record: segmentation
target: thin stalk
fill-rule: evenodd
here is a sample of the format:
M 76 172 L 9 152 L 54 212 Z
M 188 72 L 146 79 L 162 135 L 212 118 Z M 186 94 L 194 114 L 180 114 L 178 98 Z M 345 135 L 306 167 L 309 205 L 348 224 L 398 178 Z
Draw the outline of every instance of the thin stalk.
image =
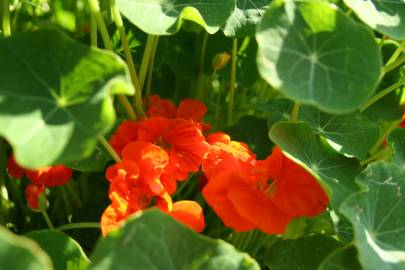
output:
M 120 13 L 115 3 L 115 0 L 110 0 L 110 4 L 112 12 L 114 22 L 116 25 L 119 32 L 121 43 L 123 47 L 126 60 L 129 70 L 132 82 L 136 90 L 135 95 L 135 108 L 138 115 L 142 116 L 145 114 L 143 109 L 142 100 L 142 90 L 132 55 L 131 50 L 130 52 L 129 44 L 127 36 L 125 32 L 124 24 Z M 127 105 L 131 106 L 130 104 Z
M 97 24 L 96 19 L 93 13 L 91 15 L 90 26 L 91 44 L 92 47 L 96 47 L 98 46 L 97 35 Z
M 300 108 L 300 104 L 296 102 L 295 102 L 291 111 L 290 117 L 290 121 L 293 122 L 297 122 L 298 118 L 298 116 Z
M 117 153 L 112 147 L 106 139 L 101 135 L 97 135 L 97 138 L 99 141 L 104 147 L 111 156 L 116 162 L 121 162 L 121 159 Z
M 365 103 L 360 109 L 360 112 L 362 112 L 365 110 L 370 106 L 382 98 L 386 95 L 394 91 L 400 87 L 405 85 L 405 80 L 402 80 L 390 86 L 378 93 L 367 101 Z
M 62 196 L 65 206 L 67 213 L 70 214 L 72 213 L 72 208 L 69 201 L 66 191 L 64 188 L 64 186 L 60 186 L 60 189 Z
M 101 13 L 98 0 L 88 0 L 90 5 L 91 10 L 91 14 L 95 17 L 97 24 L 97 26 L 100 31 L 103 42 L 106 49 L 113 52 L 113 48 L 111 40 L 109 36 L 107 28 L 103 17 Z M 125 110 L 128 116 L 131 120 L 136 120 L 136 115 L 134 110 L 128 100 L 126 96 L 122 95 L 118 95 L 119 99 Z
M 81 222 L 79 223 L 75 223 L 67 224 L 57 227 L 56 229 L 60 231 L 64 231 L 68 230 L 77 229 L 98 229 L 100 228 L 100 224 L 96 222 Z
M 153 70 L 155 59 L 157 48 L 159 42 L 159 38 L 158 35 L 155 39 L 155 40 L 149 65 L 148 66 L 148 72 L 146 88 L 146 98 L 149 99 L 151 92 L 152 80 Z
M 396 61 L 402 52 L 404 52 L 405 48 L 405 41 L 403 42 L 402 42 L 394 52 L 388 61 L 387 61 L 385 66 L 387 66 L 391 64 Z
M 9 36 L 11 35 L 10 15 L 10 1 L 8 0 L 2 0 L 3 5 L 2 10 L 3 10 L 2 17 L 2 28 L 4 36 L 8 37 Z
M 204 96 L 203 82 L 204 82 L 203 78 L 204 70 L 204 64 L 205 60 L 206 52 L 208 37 L 208 32 L 205 32 L 204 34 L 202 46 L 201 50 L 199 68 L 200 66 L 199 71 L 197 86 L 197 92 L 196 97 L 199 98 L 203 98 Z
M 50 218 L 46 212 L 47 211 L 41 210 L 43 211 L 40 211 L 43 216 L 45 221 L 50 229 L 55 229 L 55 228 Z
M 152 54 L 152 52 L 154 45 L 155 36 L 153 35 L 148 35 L 144 51 L 143 55 L 140 69 L 139 76 L 140 88 L 142 92 L 143 90 L 143 89 L 147 73 L 148 69 L 148 66 L 150 62 L 150 58 Z
M 245 251 L 247 248 L 253 236 L 254 232 L 254 230 L 249 230 L 251 231 L 247 232 L 245 238 L 244 237 L 243 241 L 240 246 L 240 250 Z
M 233 122 L 234 99 L 235 91 L 236 78 L 237 60 L 237 38 L 233 38 L 232 54 L 231 75 L 230 88 L 229 93 L 228 114 L 228 125 L 231 125 Z
M 66 187 L 66 188 L 68 192 L 76 203 L 79 208 L 80 208 L 84 205 L 83 204 L 81 200 L 77 194 L 73 189 L 71 186 L 71 181 L 64 186 L 62 187 Z
M 392 70 L 393 70 L 401 65 L 405 63 L 405 54 L 395 60 L 394 62 L 390 63 L 385 66 L 384 66 L 383 70 L 383 74 L 385 74 Z
M 373 161 L 383 159 L 392 154 L 392 151 L 390 147 L 385 147 L 387 148 L 382 149 L 371 156 L 365 160 L 360 162 L 361 165 L 363 166 Z
M 369 153 L 373 154 L 379 149 L 381 145 L 387 137 L 388 134 L 391 133 L 392 130 L 398 127 L 399 123 L 399 121 L 394 121 L 388 126 L 380 136 L 380 137 L 370 150 Z

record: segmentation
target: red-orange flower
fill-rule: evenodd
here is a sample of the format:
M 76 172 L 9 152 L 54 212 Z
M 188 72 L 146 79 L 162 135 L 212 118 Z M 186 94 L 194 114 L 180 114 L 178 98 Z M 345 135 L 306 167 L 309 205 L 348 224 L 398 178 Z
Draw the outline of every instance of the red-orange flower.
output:
M 30 184 L 26 187 L 25 192 L 25 196 L 28 204 L 30 208 L 34 209 L 38 209 L 39 205 L 39 196 L 45 192 L 45 186 L 41 185 Z
M 156 95 L 152 95 L 149 100 L 147 115 L 150 117 L 163 117 L 171 119 L 178 118 L 182 118 L 187 120 L 191 120 L 197 122 L 201 122 L 202 129 L 205 131 L 211 128 L 210 124 L 202 123 L 203 118 L 207 112 L 207 108 L 204 103 L 198 100 L 194 99 L 185 99 L 181 101 L 177 108 L 172 101 L 165 99 L 160 98 L 160 96 Z
M 243 154 L 231 155 L 226 151 L 219 151 L 211 155 L 211 159 L 204 163 L 203 172 L 208 166 L 208 183 L 203 190 L 204 197 L 227 226 L 231 227 L 238 231 L 243 231 L 257 228 L 269 234 L 283 233 L 285 228 L 292 219 L 303 216 L 314 216 L 324 211 L 329 201 L 328 197 L 314 177 L 300 166 L 285 156 L 277 146 L 270 157 L 264 161 L 253 161 L 247 162 Z M 239 153 L 235 149 L 232 153 Z
M 203 231 L 205 227 L 205 222 L 203 212 L 201 206 L 197 202 L 193 201 L 184 200 L 173 203 L 173 208 L 168 214 L 180 222 L 188 226 L 197 232 Z
M 25 170 L 16 163 L 14 158 L 13 155 L 10 155 L 7 162 L 7 170 L 9 174 L 13 177 L 17 179 L 19 179 L 25 174 Z
M 128 120 L 121 123 L 111 138 L 109 142 L 110 144 L 118 154 L 120 154 L 123 148 L 129 143 L 137 140 L 138 128 L 138 123 L 134 121 Z

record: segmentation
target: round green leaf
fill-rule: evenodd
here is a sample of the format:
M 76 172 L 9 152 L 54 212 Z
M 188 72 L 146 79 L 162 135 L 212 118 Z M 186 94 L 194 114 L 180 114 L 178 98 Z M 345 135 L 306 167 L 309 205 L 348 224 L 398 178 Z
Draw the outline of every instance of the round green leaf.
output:
M 324 142 L 304 123 L 279 122 L 274 125 L 270 131 L 270 137 L 273 142 L 281 147 L 281 149 L 306 167 L 313 173 L 319 177 L 322 182 L 330 188 L 331 204 L 334 209 L 338 210 L 341 203 L 344 199 L 354 192 L 359 190 L 354 180 L 361 168 L 359 162 L 355 159 L 346 157 L 337 153 L 328 145 Z
M 342 203 L 341 211 L 353 223 L 355 234 L 355 239 L 354 243 L 358 249 L 360 262 L 365 269 L 376 270 L 399 270 L 405 268 L 405 200 L 405 170 L 397 165 L 383 162 L 375 162 L 367 167 L 367 168 L 356 180 L 363 186 L 365 190 L 354 194 Z
M 277 0 L 270 6 L 259 25 L 256 36 L 259 46 L 257 59 L 259 71 L 263 78 L 274 87 L 290 98 L 301 103 L 314 105 L 325 111 L 333 113 L 347 113 L 355 110 L 373 93 L 379 79 L 382 64 L 378 47 L 370 30 L 341 13 L 336 7 L 326 2 L 316 1 L 285 1 Z
M 0 226 L 0 269 L 7 269 L 42 270 L 51 270 L 53 269 L 51 260 L 45 252 L 33 241 L 25 237 L 15 235 L 4 228 Z
M 328 256 L 326 258 L 321 264 L 318 269 L 319 270 L 342 270 L 346 269 L 355 270 L 362 270 L 357 258 L 357 251 L 355 247 L 351 245 L 334 251 Z
M 129 219 L 121 230 L 110 234 L 101 240 L 96 247 L 90 268 L 99 270 L 112 269 L 133 269 L 134 267 L 138 270 L 164 269 L 171 270 L 183 269 L 236 270 L 258 270 L 259 267 L 255 261 L 245 253 L 238 252 L 234 247 L 221 240 L 214 240 L 196 233 L 179 223 L 169 216 L 158 210 L 149 210 L 141 214 Z
M 89 156 L 92 152 L 96 144 L 96 135 L 108 131 L 112 126 L 115 120 L 112 94 L 133 94 L 133 90 L 125 63 L 114 54 L 85 46 L 71 39 L 63 33 L 56 30 L 40 30 L 15 35 L 0 41 L 0 58 L 2 63 L 0 67 L 0 134 L 12 145 L 17 162 L 26 168 L 32 168 L 71 162 Z
M 80 172 L 102 172 L 104 171 L 108 161 L 112 159 L 110 154 L 109 154 L 103 149 L 101 145 L 97 145 L 95 148 L 94 152 L 89 157 L 85 158 L 78 159 L 72 162 L 66 163 L 66 166 Z
M 265 256 L 264 263 L 270 270 L 312 270 L 317 268 L 325 257 L 341 245 L 338 241 L 331 237 L 323 235 L 315 235 L 295 240 L 285 240 L 274 243 L 268 250 Z
M 390 0 L 392 1 L 370 0 L 361 1 L 357 0 L 343 0 L 356 14 L 362 21 L 375 30 L 394 39 L 402 40 L 405 39 L 405 0 Z
M 190 20 L 200 25 L 205 28 L 207 32 L 211 34 L 215 33 L 230 15 L 234 8 L 235 3 L 234 0 L 201 0 L 197 1 L 189 0 L 168 0 L 164 1 L 158 0 L 117 0 L 117 5 L 121 13 L 131 22 L 148 34 L 157 35 L 166 35 L 175 34 L 181 27 L 183 20 Z
M 55 269 L 62 270 L 82 270 L 87 269 L 87 267 L 90 262 L 79 244 L 74 240 L 67 235 L 63 233 L 56 230 L 44 230 L 40 231 L 33 231 L 27 234 L 27 236 L 37 242 L 41 247 L 44 250 L 48 253 L 52 260 Z
M 271 0 L 236 0 L 236 5 L 234 10 L 232 14 L 226 21 L 222 29 L 225 35 L 229 37 L 241 37 L 252 36 L 255 34 L 255 30 L 256 26 L 260 21 L 265 12 L 265 10 Z
M 389 142 L 390 142 L 393 149 L 393 163 L 394 163 L 400 166 L 404 169 L 405 169 L 405 128 L 399 128 L 395 130 L 389 135 Z

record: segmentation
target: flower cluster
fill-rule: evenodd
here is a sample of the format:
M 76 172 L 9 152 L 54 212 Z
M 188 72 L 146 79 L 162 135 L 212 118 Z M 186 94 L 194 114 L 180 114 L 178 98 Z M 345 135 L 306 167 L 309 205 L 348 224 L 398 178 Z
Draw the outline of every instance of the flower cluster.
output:
M 201 122 L 208 109 L 200 101 L 189 99 L 184 100 L 176 107 L 171 101 L 162 99 L 155 95 L 150 98 L 147 113 L 148 118 L 135 121 L 124 121 L 110 139 L 110 143 L 122 160 L 107 169 L 106 177 L 110 183 L 109 196 L 112 203 L 106 209 L 100 221 L 103 235 L 117 228 L 122 221 L 132 214 L 147 208 L 153 205 L 197 231 L 202 231 L 205 225 L 202 208 L 195 202 L 191 201 L 172 202 L 171 196 L 176 191 L 177 181 L 186 181 L 191 173 L 198 172 L 201 166 L 207 182 L 202 190 L 204 198 L 226 225 L 238 231 L 245 231 L 257 228 L 269 234 L 283 233 L 287 224 L 294 218 L 303 216 L 312 217 L 324 211 L 329 202 L 329 198 L 314 177 L 299 165 L 287 158 L 277 146 L 266 160 L 257 160 L 253 152 L 244 143 L 233 141 L 225 133 L 213 133 L 206 136 L 202 133 L 210 129 L 211 125 Z
M 25 175 L 31 180 L 31 183 L 26 187 L 25 191 L 25 195 L 28 205 L 33 209 L 37 209 L 39 204 L 39 196 L 45 192 L 45 188 L 64 185 L 66 183 L 71 179 L 73 172 L 71 169 L 66 167 L 62 165 L 50 166 L 40 168 L 33 170 L 23 168 L 16 163 L 13 155 L 10 155 L 7 162 L 7 169 L 9 174 L 14 178 L 19 179 Z

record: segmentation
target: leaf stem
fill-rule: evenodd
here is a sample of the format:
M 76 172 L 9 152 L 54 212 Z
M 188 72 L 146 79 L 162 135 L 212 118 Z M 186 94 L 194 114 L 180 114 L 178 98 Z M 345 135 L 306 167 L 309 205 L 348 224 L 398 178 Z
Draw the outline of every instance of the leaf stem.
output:
M 136 90 L 135 95 L 135 108 L 138 115 L 142 116 L 145 114 L 143 109 L 142 100 L 142 90 L 134 62 L 131 51 L 130 52 L 129 44 L 127 36 L 125 32 L 124 24 L 120 13 L 115 3 L 115 0 L 110 0 L 110 4 L 112 12 L 114 22 L 119 32 L 121 43 L 123 47 L 126 60 L 130 72 L 131 80 Z M 132 107 L 129 103 L 128 105 Z
M 373 161 L 377 160 L 381 160 L 392 154 L 392 151 L 390 147 L 385 147 L 387 148 L 384 148 L 372 155 L 368 158 L 365 160 L 360 162 L 361 165 L 363 166 Z
M 387 66 L 395 62 L 398 58 L 402 52 L 405 52 L 405 41 L 401 43 L 391 56 L 389 60 L 386 62 L 385 66 Z
M 300 108 L 300 104 L 296 102 L 295 102 L 291 111 L 290 117 L 290 121 L 293 122 L 297 122 L 298 118 L 298 116 Z
M 199 98 L 203 98 L 204 96 L 203 81 L 204 83 L 203 76 L 204 70 L 204 66 L 206 51 L 208 39 L 208 32 L 205 32 L 204 34 L 201 51 L 200 58 L 200 65 L 198 78 L 197 85 L 197 90 L 196 97 Z
M 100 223 L 94 222 L 82 222 L 78 223 L 72 223 L 63 225 L 56 228 L 57 230 L 62 231 L 70 230 L 75 229 L 79 229 L 90 228 L 99 229 L 100 227 Z
M 392 70 L 393 70 L 399 66 L 405 63 L 405 54 L 395 60 L 394 62 L 390 63 L 389 63 L 385 66 L 384 66 L 383 70 L 383 74 L 385 74 Z
M 231 74 L 230 88 L 229 93 L 228 114 L 228 125 L 231 125 L 233 122 L 234 99 L 235 93 L 236 76 L 237 62 L 237 47 L 238 43 L 237 38 L 233 39 L 232 53 Z
M 112 147 L 106 139 L 101 135 L 97 135 L 97 138 L 100 142 L 105 148 L 107 151 L 116 162 L 121 162 L 121 159 L 117 153 Z
M 50 229 L 55 229 L 55 228 L 50 218 L 45 210 L 42 210 L 40 211 L 43 216 L 45 221 Z
M 156 52 L 158 46 L 159 40 L 159 36 L 156 36 L 153 46 L 152 53 L 148 67 L 148 72 L 146 88 L 146 98 L 149 99 L 151 92 L 152 81 L 153 69 L 155 60 Z
M 139 78 L 141 90 L 142 92 L 144 85 L 148 69 L 148 66 L 150 62 L 150 58 L 152 54 L 152 50 L 153 50 L 155 36 L 153 35 L 148 35 L 147 38 L 141 64 Z
M 98 44 L 96 43 L 98 42 L 97 37 L 97 24 L 96 19 L 93 13 L 91 15 L 90 24 L 90 28 L 91 42 L 91 46 L 93 47 L 97 47 Z
M 381 91 L 364 103 L 362 107 L 360 108 L 360 112 L 362 112 L 364 111 L 370 106 L 386 95 L 394 91 L 400 87 L 405 85 L 405 79 L 400 81 L 399 81 Z
M 102 13 L 101 13 L 98 0 L 88 0 L 90 5 L 91 10 L 91 14 L 94 16 L 97 23 L 97 26 L 100 31 L 103 42 L 106 49 L 112 52 L 114 51 L 113 48 L 111 40 L 109 36 L 108 32 Z M 136 115 L 134 110 L 132 106 L 125 95 L 118 95 L 119 99 L 125 110 L 128 116 L 131 120 L 136 120 Z
M 9 36 L 11 35 L 10 15 L 10 1 L 8 0 L 2 0 L 3 7 L 2 8 L 3 11 L 2 16 L 2 28 L 4 36 L 8 37 Z

